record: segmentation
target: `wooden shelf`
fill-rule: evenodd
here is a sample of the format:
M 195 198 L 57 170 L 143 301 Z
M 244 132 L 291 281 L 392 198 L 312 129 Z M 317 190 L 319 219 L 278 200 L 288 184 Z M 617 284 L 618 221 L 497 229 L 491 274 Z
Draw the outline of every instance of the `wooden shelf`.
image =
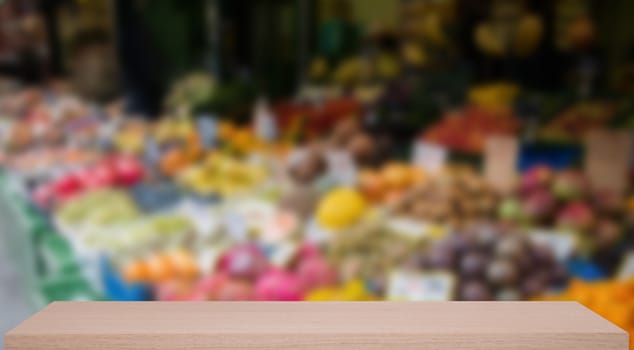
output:
M 99 350 L 172 349 L 195 350 L 218 349 L 320 349 L 457 350 L 496 350 L 521 349 L 546 350 L 626 350 L 628 346 L 628 334 L 577 303 L 541 302 L 458 302 L 436 303 L 382 302 L 283 303 L 237 302 L 57 302 L 50 305 L 8 333 L 5 338 L 6 350 Z

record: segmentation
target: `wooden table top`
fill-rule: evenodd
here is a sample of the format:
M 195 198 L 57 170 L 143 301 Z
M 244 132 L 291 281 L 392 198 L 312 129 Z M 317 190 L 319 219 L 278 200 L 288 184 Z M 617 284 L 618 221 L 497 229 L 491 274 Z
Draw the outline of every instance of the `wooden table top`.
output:
M 5 339 L 6 350 L 33 350 L 204 349 L 391 349 L 469 349 L 626 350 L 628 345 L 627 334 L 623 331 L 579 304 L 566 302 L 448 302 L 444 303 L 400 302 L 327 302 L 320 303 L 293 302 L 57 302 L 50 305 L 8 333 Z

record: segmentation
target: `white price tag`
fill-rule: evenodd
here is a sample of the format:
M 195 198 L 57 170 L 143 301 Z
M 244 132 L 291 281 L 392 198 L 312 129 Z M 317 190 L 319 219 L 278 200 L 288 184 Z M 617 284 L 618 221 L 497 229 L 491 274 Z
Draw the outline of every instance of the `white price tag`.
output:
M 336 183 L 340 185 L 352 186 L 356 183 L 357 175 L 357 169 L 353 158 L 349 151 L 341 150 L 335 150 L 327 153 L 326 157 L 328 166 L 328 172 L 330 177 L 335 180 Z
M 531 240 L 538 244 L 543 244 L 551 248 L 555 256 L 558 261 L 566 261 L 571 256 L 578 246 L 578 242 L 576 237 L 573 233 L 560 232 L 556 232 L 545 230 L 535 230 L 529 234 Z
M 326 242 L 332 237 L 333 233 L 323 228 L 312 218 L 306 225 L 304 236 L 304 238 L 307 242 L 320 244 L 319 243 Z
M 216 121 L 213 116 L 205 115 L 201 115 L 197 120 L 197 125 L 200 139 L 203 146 L 208 149 L 214 147 L 217 139 L 217 125 Z
M 436 173 L 442 170 L 447 161 L 448 155 L 447 149 L 441 146 L 420 141 L 416 141 L 413 146 L 412 157 L 412 163 L 426 171 L 433 173 Z
M 253 123 L 255 127 L 256 134 L 259 139 L 267 141 L 274 141 L 277 137 L 277 130 L 276 119 L 266 99 L 260 99 L 256 104 L 253 114 Z
M 390 275 L 387 294 L 389 300 L 404 301 L 447 301 L 452 299 L 456 277 L 449 273 L 443 272 L 420 273 L 404 271 L 395 271 Z
M 203 237 L 211 237 L 219 228 L 220 224 L 218 216 L 213 212 L 211 207 L 207 205 L 202 205 L 190 200 L 183 200 L 178 209 L 179 213 L 189 218 L 196 227 L 196 231 Z
M 387 224 L 387 228 L 392 232 L 398 235 L 414 240 L 419 240 L 429 236 L 430 230 L 429 225 L 409 218 L 402 218 L 393 218 L 388 220 Z
M 285 242 L 274 246 L 272 252 L 271 256 L 268 257 L 272 264 L 278 267 L 286 267 L 296 255 L 299 249 L 299 245 L 295 243 L 291 242 Z
M 623 261 L 620 268 L 619 267 L 618 278 L 621 279 L 628 279 L 634 277 L 634 252 L 629 252 L 624 256 Z
M 240 242 L 245 242 L 248 238 L 249 228 L 246 221 L 244 217 L 234 212 L 226 214 L 224 218 L 224 225 L 228 233 L 235 241 Z

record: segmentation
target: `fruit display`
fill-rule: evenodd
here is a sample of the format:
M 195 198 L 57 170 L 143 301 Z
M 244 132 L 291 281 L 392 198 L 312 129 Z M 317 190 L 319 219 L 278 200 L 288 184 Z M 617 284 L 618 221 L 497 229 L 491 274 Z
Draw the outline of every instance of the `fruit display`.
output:
M 493 18 L 479 24 L 476 28 L 473 35 L 473 39 L 478 49 L 487 55 L 497 57 L 508 55 L 512 55 L 522 57 L 528 56 L 536 50 L 542 39 L 544 32 L 544 26 L 543 19 L 535 14 L 527 13 L 520 13 L 518 9 L 508 9 L 504 7 L 519 6 L 514 2 L 508 2 L 498 1 L 493 12 Z M 509 21 L 507 16 L 513 16 L 513 20 Z
M 202 163 L 193 165 L 183 169 L 178 175 L 177 180 L 182 186 L 190 190 L 203 195 L 217 195 L 226 196 L 252 190 L 257 186 L 263 183 L 267 178 L 267 170 L 263 165 L 254 163 L 249 163 L 244 159 L 235 158 L 218 152 L 212 152 L 207 155 Z
M 486 110 L 499 111 L 508 110 L 512 108 L 520 91 L 520 89 L 518 85 L 507 82 L 499 82 L 496 83 L 480 85 L 472 87 L 468 92 L 468 100 L 470 104 Z
M 457 167 L 448 170 L 442 174 L 409 190 L 403 197 L 396 201 L 392 207 L 394 215 L 407 217 L 428 223 L 442 224 L 457 228 L 468 226 L 483 221 L 489 220 L 494 216 L 498 199 L 496 193 L 486 184 L 485 180 L 470 167 Z
M 161 252 L 165 249 L 185 246 L 193 238 L 195 231 L 194 225 L 186 216 L 177 214 L 158 214 L 151 217 L 140 217 L 104 224 L 96 223 L 84 229 L 84 233 L 80 238 L 80 244 L 95 251 L 108 253 L 115 260 L 129 259 L 147 255 L 148 247 L 152 248 L 150 252 Z
M 578 103 L 564 110 L 542 128 L 539 135 L 544 139 L 563 142 L 573 142 L 581 139 L 590 131 L 602 128 L 607 127 L 615 114 L 616 110 L 614 105 L 606 102 L 598 101 L 588 101 Z
M 282 135 L 287 138 L 296 139 L 301 136 L 309 138 L 316 138 L 317 136 L 326 134 L 332 128 L 334 124 L 343 119 L 359 114 L 361 110 L 359 102 L 352 98 L 335 98 L 326 100 L 323 104 L 319 105 L 304 103 L 299 103 L 283 102 L 274 106 L 274 112 L 277 117 L 278 125 Z
M 215 263 L 212 274 L 199 279 L 194 283 L 186 283 L 182 281 L 171 281 L 161 287 L 161 292 L 159 296 L 160 300 L 218 300 L 222 301 L 243 300 L 258 300 L 295 301 L 302 300 L 306 294 L 312 291 L 336 285 L 337 277 L 334 268 L 314 249 L 298 249 L 288 264 L 284 266 L 275 266 L 268 258 L 265 251 L 255 244 L 245 244 L 236 246 L 226 251 Z
M 456 277 L 455 299 L 467 301 L 494 300 L 518 300 L 540 296 L 551 288 L 558 288 L 566 283 L 566 271 L 555 259 L 553 252 L 549 247 L 534 243 L 528 238 L 518 233 L 505 232 L 489 225 L 481 225 L 449 236 L 434 243 L 426 253 L 416 257 L 407 263 L 407 268 L 417 271 L 444 271 Z
M 426 229 L 405 220 L 387 219 L 378 213 L 364 219 L 356 225 L 340 232 L 330 238 L 326 250 L 328 258 L 334 265 L 339 267 L 339 276 L 342 281 L 347 282 L 363 280 L 369 284 L 368 293 L 376 295 L 383 295 L 387 286 L 387 279 L 391 269 L 397 267 L 417 252 L 424 251 L 429 240 L 429 234 Z
M 142 282 L 159 282 L 174 279 L 192 279 L 196 278 L 199 272 L 197 263 L 191 253 L 185 250 L 177 250 L 166 253 L 158 253 L 146 258 L 129 262 L 123 267 L 122 275 L 127 281 L 135 283 Z
M 391 162 L 384 165 L 378 169 L 365 169 L 360 172 L 358 180 L 358 185 L 360 190 L 369 201 L 377 203 L 392 203 L 397 200 L 412 187 L 423 186 L 427 179 L 427 176 L 422 168 L 403 163 Z
M 174 84 L 166 99 L 165 104 L 170 108 L 184 110 L 185 113 L 192 111 L 201 106 L 209 103 L 217 91 L 217 83 L 213 77 L 203 72 L 197 72 L 189 75 Z
M 568 287 L 563 293 L 551 295 L 545 298 L 546 300 L 561 301 L 575 301 L 582 304 L 629 333 L 630 337 L 630 348 L 634 348 L 634 339 L 632 336 L 634 333 L 634 281 L 630 278 L 623 280 L 592 282 L 586 282 L 578 280 L 572 281 Z
M 88 225 L 101 227 L 102 226 L 113 225 L 132 221 L 138 218 L 140 214 L 135 204 L 129 196 L 124 192 L 119 190 L 105 189 L 99 189 L 86 192 L 66 202 L 57 209 L 57 216 L 63 225 L 74 226 L 74 227 Z
M 58 205 L 75 196 L 96 189 L 104 189 L 116 186 L 123 187 L 130 187 L 142 181 L 145 175 L 145 168 L 136 158 L 128 156 L 121 155 L 102 159 L 98 162 L 92 165 L 82 167 L 78 170 L 66 173 L 51 181 L 40 184 L 33 193 L 33 199 L 41 208 L 47 208 L 53 205 Z
M 421 9 L 412 4 L 404 30 L 408 31 L 409 59 L 403 63 L 397 58 L 402 42 L 388 50 L 368 50 L 370 54 L 338 61 L 317 60 L 312 68 L 309 92 L 302 91 L 295 100 L 272 100 L 272 109 L 263 102 L 233 106 L 244 94 L 226 87 L 227 82 L 197 74 L 176 83 L 157 119 L 147 120 L 79 101 L 36 89 L 0 98 L 2 136 L 1 177 L 25 195 L 26 218 L 35 217 L 33 240 L 45 273 L 61 278 L 71 272 L 88 280 L 102 298 L 117 300 L 272 300 L 276 301 L 385 300 L 534 300 L 568 288 L 562 299 L 574 294 L 595 295 L 575 282 L 568 286 L 569 277 L 592 279 L 614 277 L 630 246 L 634 217 L 634 200 L 627 195 L 598 191 L 582 172 L 569 167 L 538 166 L 518 173 L 515 191 L 500 193 L 493 188 L 487 167 L 489 154 L 480 155 L 492 135 L 518 136 L 518 164 L 523 164 L 525 137 L 539 125 L 521 122 L 513 110 L 529 89 L 510 79 L 446 88 L 462 96 L 454 99 L 434 90 L 435 85 L 451 84 L 432 76 L 435 65 L 451 61 L 454 2 L 442 0 Z M 519 14 L 516 33 L 503 44 L 494 21 L 487 20 L 476 32 L 477 47 L 490 57 L 521 59 L 540 46 L 543 32 L 541 18 L 528 12 Z M 607 124 L 611 107 L 602 103 L 577 103 L 541 131 L 562 128 L 573 137 L 581 137 L 587 128 Z M 408 74 L 430 69 L 428 98 L 439 100 L 436 112 L 411 112 L 403 104 L 417 84 Z M 442 160 L 420 151 L 420 144 L 442 151 Z M 617 313 L 612 305 L 593 306 L 608 314 Z M 587 113 L 586 122 L 571 123 Z M 227 107 L 227 114 L 215 107 L 217 103 Z M 373 32 L 369 45 L 376 45 Z M 592 276 L 584 270 L 600 271 Z
M 366 201 L 358 191 L 350 188 L 336 188 L 331 191 L 322 198 L 317 205 L 316 212 L 316 221 L 323 227 L 332 230 L 340 230 L 351 226 L 360 221 L 366 210 Z
M 593 189 L 591 182 L 582 172 L 572 169 L 557 171 L 545 166 L 535 166 L 524 173 L 520 179 L 519 186 L 516 194 L 502 200 L 499 209 L 499 216 L 501 220 L 516 223 L 524 226 L 541 227 L 552 227 L 564 231 L 569 231 L 579 234 L 581 249 L 593 251 L 607 249 L 616 245 L 622 240 L 625 233 L 624 224 L 625 216 L 625 198 L 621 195 L 602 190 Z
M 448 147 L 450 149 L 467 153 L 479 153 L 483 151 L 487 137 L 497 135 L 513 135 L 520 129 L 520 123 L 508 109 L 499 110 L 495 111 L 482 109 L 474 106 L 470 106 L 461 110 L 451 111 L 445 114 L 437 123 L 432 125 L 423 134 L 421 138 L 427 142 L 434 143 Z

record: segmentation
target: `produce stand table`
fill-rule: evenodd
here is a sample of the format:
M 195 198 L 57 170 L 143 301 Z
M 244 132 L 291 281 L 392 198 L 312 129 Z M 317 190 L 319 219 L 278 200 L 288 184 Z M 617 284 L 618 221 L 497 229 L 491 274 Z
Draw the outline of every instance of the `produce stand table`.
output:
M 626 333 L 577 303 L 545 302 L 456 302 L 434 303 L 388 302 L 325 303 L 197 302 L 165 303 L 157 302 L 55 302 L 8 333 L 5 341 L 7 350 L 51 350 L 188 349 L 409 349 L 496 350 L 500 349 L 581 350 L 625 350 L 628 346 L 628 338 Z

